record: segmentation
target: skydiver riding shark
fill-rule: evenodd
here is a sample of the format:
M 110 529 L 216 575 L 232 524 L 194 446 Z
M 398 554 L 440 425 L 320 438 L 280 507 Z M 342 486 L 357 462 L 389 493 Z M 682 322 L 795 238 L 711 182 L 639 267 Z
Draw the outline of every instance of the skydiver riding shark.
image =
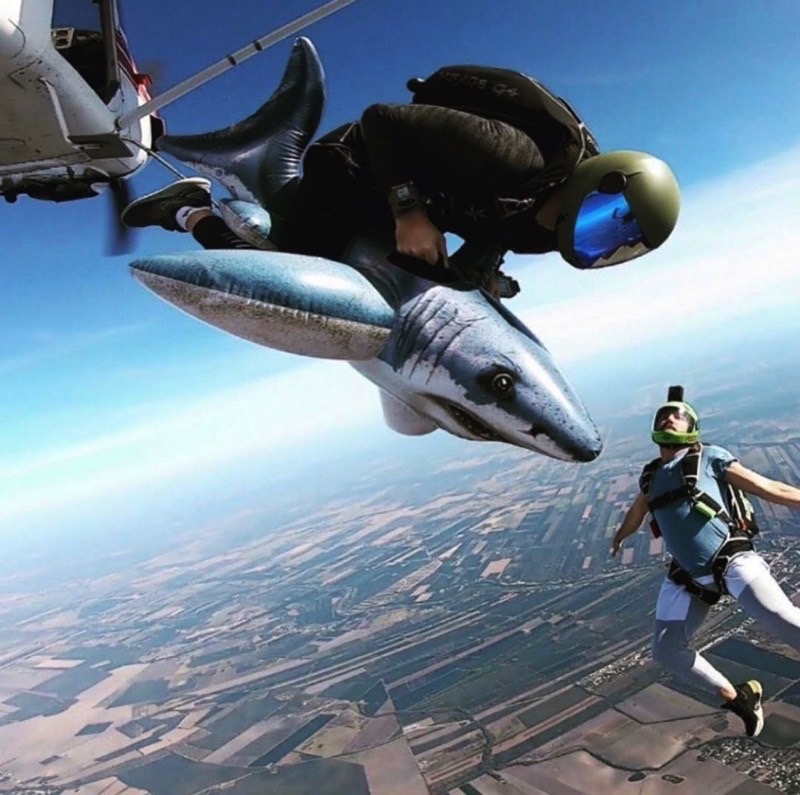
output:
M 593 137 L 571 108 L 533 79 L 514 71 L 475 66 L 444 67 L 425 80 L 410 80 L 411 104 L 369 106 L 359 121 L 341 126 L 309 146 L 321 119 L 325 98 L 323 68 L 310 40 L 297 39 L 278 90 L 252 116 L 225 129 L 201 135 L 161 137 L 158 148 L 222 184 L 232 196 L 217 203 L 221 215 L 214 215 L 208 179 L 183 179 L 129 205 L 121 219 L 131 227 L 158 225 L 173 231 L 189 231 L 208 251 L 146 258 L 133 263 L 134 276 L 154 292 L 198 318 L 257 343 L 306 356 L 345 359 L 380 388 L 386 423 L 402 434 L 426 434 L 439 427 L 466 439 L 502 441 L 564 460 L 591 461 L 602 447 L 596 427 L 540 341 L 495 298 L 515 294 L 499 269 L 504 253 L 542 253 L 558 249 L 569 264 L 582 269 L 605 267 L 638 257 L 663 244 L 676 223 L 679 205 L 678 184 L 667 165 L 648 154 L 627 151 L 599 154 Z M 451 258 L 447 254 L 443 232 L 454 232 L 466 241 Z

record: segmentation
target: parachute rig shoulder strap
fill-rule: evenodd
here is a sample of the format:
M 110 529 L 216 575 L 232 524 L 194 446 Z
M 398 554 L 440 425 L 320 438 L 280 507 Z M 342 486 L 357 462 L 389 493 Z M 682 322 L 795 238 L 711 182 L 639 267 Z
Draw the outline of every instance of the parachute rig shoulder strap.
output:
M 698 443 L 691 447 L 681 461 L 682 486 L 651 499 L 650 494 L 653 476 L 663 463 L 660 458 L 652 460 L 643 468 L 640 484 L 642 492 L 646 495 L 652 518 L 651 531 L 656 538 L 661 536 L 653 511 L 674 501 L 688 499 L 693 508 L 709 518 L 719 517 L 729 528 L 729 537 L 714 557 L 711 568 L 718 590 L 710 589 L 697 582 L 672 559 L 669 564 L 667 576 L 675 583 L 683 586 L 692 595 L 711 605 L 715 604 L 723 594 L 727 593 L 724 583 L 724 575 L 728 565 L 734 556 L 753 549 L 752 538 L 760 532 L 755 518 L 753 507 L 744 491 L 728 483 L 724 484 L 729 510 L 697 486 L 702 462 L 702 444 Z
M 720 517 L 732 531 L 740 535 L 744 532 L 749 536 L 757 535 L 759 530 L 754 514 L 753 507 L 746 494 L 740 489 L 726 482 L 725 489 L 729 509 L 698 488 L 703 445 L 698 443 L 688 450 L 681 462 L 682 487 L 651 498 L 650 493 L 653 477 L 663 462 L 659 457 L 645 465 L 640 481 L 642 492 L 646 495 L 651 513 L 655 510 L 677 500 L 688 499 L 691 503 L 693 508 L 709 518 Z

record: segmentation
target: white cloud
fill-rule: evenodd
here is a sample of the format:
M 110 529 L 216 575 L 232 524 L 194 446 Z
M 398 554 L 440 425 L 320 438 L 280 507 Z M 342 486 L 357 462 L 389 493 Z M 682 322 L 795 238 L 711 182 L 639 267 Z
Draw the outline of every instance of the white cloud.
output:
M 677 231 L 660 251 L 627 265 L 592 273 L 573 271 L 555 256 L 510 262 L 508 270 L 519 276 L 525 291 L 509 306 L 541 337 L 560 361 L 578 360 L 601 353 L 627 350 L 690 328 L 724 334 L 724 325 L 752 313 L 795 312 L 800 298 L 800 226 L 795 215 L 800 204 L 800 146 L 781 156 L 687 193 Z M 274 376 L 246 382 L 190 400 L 167 401 L 162 393 L 152 413 L 114 433 L 0 463 L 0 525 L 21 527 L 32 517 L 67 515 L 61 512 L 97 511 L 127 491 L 153 483 L 175 482 L 175 489 L 200 467 L 232 465 L 246 458 L 272 460 L 287 452 L 322 444 L 342 429 L 378 428 L 383 424 L 376 390 L 344 363 L 309 360 L 308 364 Z

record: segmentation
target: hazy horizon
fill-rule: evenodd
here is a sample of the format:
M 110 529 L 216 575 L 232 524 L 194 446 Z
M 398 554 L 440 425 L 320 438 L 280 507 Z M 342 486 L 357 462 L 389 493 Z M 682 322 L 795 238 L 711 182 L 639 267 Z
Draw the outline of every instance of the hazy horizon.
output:
M 566 96 L 585 118 L 605 149 L 627 147 L 651 150 L 672 164 L 683 190 L 683 204 L 677 230 L 661 250 L 621 267 L 586 273 L 569 268 L 557 255 L 509 258 L 504 268 L 522 283 L 523 293 L 507 305 L 544 341 L 591 411 L 613 377 L 647 386 L 653 355 L 664 357 L 663 383 L 681 376 L 681 350 L 715 351 L 735 347 L 769 361 L 779 343 L 757 348 L 752 334 L 792 337 L 800 288 L 800 230 L 794 216 L 800 201 L 800 155 L 796 103 L 787 103 L 785 86 L 795 86 L 798 69 L 791 37 L 797 9 L 776 3 L 770 16 L 712 1 L 699 12 L 688 2 L 644 14 L 635 2 L 606 10 L 576 9 L 570 31 L 556 24 L 562 12 L 558 3 L 461 6 L 449 0 L 424 11 L 432 25 L 419 25 L 418 12 L 361 0 L 309 29 L 327 71 L 329 101 L 322 132 L 351 117 L 375 100 L 403 101 L 405 79 L 448 62 L 492 62 L 529 72 Z M 191 320 L 144 291 L 129 277 L 126 257 L 101 258 L 106 209 L 101 199 L 57 206 L 25 200 L 3 211 L 21 232 L 9 238 L 4 257 L 8 288 L 0 298 L 4 334 L 0 338 L 0 415 L 4 419 L 0 469 L 0 532 L 24 532 L 53 523 L 101 523 L 121 507 L 189 516 L 193 496 L 218 473 L 250 466 L 260 473 L 296 464 L 336 455 L 344 440 L 416 450 L 423 457 L 437 438 L 405 439 L 385 429 L 376 390 L 343 363 L 309 360 L 259 348 Z M 154 0 L 126 9 L 126 32 L 139 62 L 163 58 L 158 83 L 162 89 L 252 37 L 254 25 L 267 30 L 315 6 L 305 0 L 295 9 L 221 14 L 210 0 L 196 3 L 193 47 L 175 47 L 187 30 L 159 20 Z M 275 87 L 291 43 L 287 41 L 164 111 L 170 132 L 192 132 L 216 128 L 246 116 Z M 149 229 L 140 239 L 137 255 L 196 247 L 189 237 Z M 162 185 L 169 177 L 153 164 L 133 181 L 138 195 Z M 382 59 L 370 59 L 370 34 L 389 29 L 408 34 L 382 42 Z M 612 51 L 597 36 L 598 29 L 629 31 Z M 530 29 L 551 31 L 531 49 Z

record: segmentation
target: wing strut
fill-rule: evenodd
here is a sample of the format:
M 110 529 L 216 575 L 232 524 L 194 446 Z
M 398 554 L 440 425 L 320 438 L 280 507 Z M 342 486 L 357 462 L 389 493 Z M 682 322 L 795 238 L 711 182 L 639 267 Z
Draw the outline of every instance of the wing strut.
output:
M 153 113 L 253 56 L 325 17 L 356 1 L 354 0 L 331 0 L 318 8 L 305 14 L 258 39 L 185 80 L 117 120 L 117 129 L 123 129 L 142 118 Z

